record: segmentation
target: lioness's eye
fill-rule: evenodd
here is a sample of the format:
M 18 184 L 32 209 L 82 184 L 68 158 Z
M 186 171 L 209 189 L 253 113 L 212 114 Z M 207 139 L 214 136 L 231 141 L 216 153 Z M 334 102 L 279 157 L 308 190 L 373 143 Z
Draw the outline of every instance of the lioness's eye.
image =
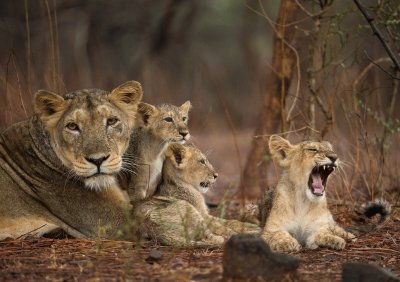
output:
M 205 165 L 206 163 L 204 159 L 201 159 L 200 162 L 201 164 Z
M 165 119 L 164 117 L 164 121 L 169 122 L 173 122 L 173 119 L 170 117 L 166 117 Z
M 317 152 L 318 150 L 314 148 L 307 148 L 307 150 L 313 152 Z
M 187 117 L 183 117 L 182 120 L 185 122 L 187 119 Z
M 76 123 L 70 122 L 69 123 L 68 122 L 66 126 L 69 130 L 74 131 L 78 131 L 80 130 L 78 125 Z
M 111 126 L 116 124 L 119 120 L 117 118 L 111 117 L 113 118 L 108 118 L 107 121 L 107 126 Z

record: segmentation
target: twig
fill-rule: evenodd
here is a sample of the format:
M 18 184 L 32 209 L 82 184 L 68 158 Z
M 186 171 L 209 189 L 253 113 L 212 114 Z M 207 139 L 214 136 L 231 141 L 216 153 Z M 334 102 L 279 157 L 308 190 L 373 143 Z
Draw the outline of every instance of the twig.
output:
M 260 135 L 253 136 L 253 138 L 261 138 L 268 137 L 272 135 L 285 135 L 291 133 L 302 131 L 308 129 L 317 133 L 320 133 L 320 131 L 314 129 L 309 126 L 305 126 L 299 129 L 288 131 L 283 132 L 279 133 L 270 134 Z
M 254 12 L 259 15 L 265 18 L 270 25 L 278 39 L 279 39 L 295 54 L 296 60 L 297 79 L 296 84 L 296 89 L 293 102 L 287 113 L 286 122 L 290 121 L 291 114 L 297 102 L 300 92 L 300 85 L 301 77 L 300 62 L 299 55 L 297 51 L 278 31 L 275 27 L 276 23 L 272 21 L 272 20 L 267 14 L 264 8 L 263 3 L 259 0 L 259 5 L 261 9 L 262 13 L 259 12 L 255 10 L 246 4 L 247 7 Z
M 390 47 L 386 40 L 379 29 L 378 28 L 375 23 L 375 18 L 371 17 L 366 10 L 360 3 L 359 0 L 354 0 L 354 2 L 367 21 L 374 33 L 376 35 L 391 59 L 395 66 L 396 70 L 400 70 L 400 62 L 397 57 L 395 53 Z
M 370 61 L 372 64 L 376 66 L 380 69 L 385 73 L 391 77 L 393 79 L 398 80 L 400 79 L 396 77 L 386 70 L 381 66 L 374 61 L 368 54 L 365 49 L 364 52 L 366 56 Z
M 17 240 L 25 236 L 26 235 L 30 234 L 42 228 L 48 224 L 42 224 L 44 225 L 40 226 L 37 228 L 25 233 L 20 236 L 16 238 Z

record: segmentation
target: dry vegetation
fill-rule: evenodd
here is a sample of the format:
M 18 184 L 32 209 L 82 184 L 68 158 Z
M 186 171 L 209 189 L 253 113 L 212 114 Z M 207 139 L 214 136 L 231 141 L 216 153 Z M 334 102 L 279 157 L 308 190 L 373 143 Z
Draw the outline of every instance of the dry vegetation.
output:
M 359 224 L 353 210 L 366 200 L 383 197 L 393 204 L 395 213 L 391 221 L 382 228 L 361 237 L 342 252 L 327 250 L 305 251 L 298 254 L 302 259 L 300 278 L 305 281 L 340 280 L 340 264 L 346 261 L 373 262 L 391 269 L 400 276 L 400 229 L 398 213 L 400 194 L 399 92 L 400 8 L 396 0 L 341 1 L 333 0 L 282 0 L 281 10 L 278 1 L 249 0 L 245 1 L 123 1 L 42 0 L 37 2 L 27 1 L 1 1 L 0 8 L 0 123 L 1 129 L 32 114 L 32 96 L 37 89 L 45 88 L 62 94 L 74 89 L 95 87 L 105 89 L 129 79 L 142 81 L 145 92 L 145 101 L 152 103 L 169 102 L 179 104 L 189 99 L 195 107 L 191 113 L 191 127 L 194 142 L 207 152 L 221 176 L 215 190 L 208 195 L 211 202 L 219 202 L 221 198 L 242 195 L 257 197 L 263 188 L 276 182 L 279 173 L 273 166 L 265 147 L 268 136 L 279 131 L 294 142 L 306 139 L 325 139 L 331 141 L 343 162 L 342 168 L 328 187 L 328 196 L 331 203 L 335 203 L 334 214 L 345 227 Z M 177 250 L 145 243 L 64 239 L 33 239 L 0 242 L 0 280 L 110 280 L 215 281 L 222 277 L 222 250 Z M 147 259 L 152 248 L 162 251 L 162 259 L 154 261 Z M 236 208 L 230 205 L 229 213 L 235 215 Z

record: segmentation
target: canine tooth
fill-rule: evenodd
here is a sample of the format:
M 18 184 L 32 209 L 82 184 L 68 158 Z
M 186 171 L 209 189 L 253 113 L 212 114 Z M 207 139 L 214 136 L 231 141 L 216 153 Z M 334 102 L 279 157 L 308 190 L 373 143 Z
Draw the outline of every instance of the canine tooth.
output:
M 327 169 L 326 168 L 325 164 L 323 167 L 323 170 Z

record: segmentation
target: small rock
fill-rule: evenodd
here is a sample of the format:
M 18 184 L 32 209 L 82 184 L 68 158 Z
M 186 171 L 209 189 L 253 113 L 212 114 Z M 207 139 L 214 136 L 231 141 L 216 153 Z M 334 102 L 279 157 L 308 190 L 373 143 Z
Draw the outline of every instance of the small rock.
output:
M 151 263 L 157 262 L 161 260 L 162 260 L 163 256 L 163 253 L 161 251 L 154 249 L 153 249 L 149 252 L 149 256 L 146 258 L 146 262 Z
M 254 279 L 259 278 L 269 281 L 291 281 L 296 279 L 297 275 L 297 270 L 300 260 L 296 257 L 285 254 L 281 254 L 272 252 L 269 247 L 263 239 L 254 235 L 248 234 L 239 234 L 231 237 L 225 245 L 223 258 L 224 278 Z
M 387 282 L 400 282 L 400 278 L 396 277 L 393 273 L 385 269 L 373 264 L 368 264 L 353 262 L 343 264 L 342 269 L 342 281 L 345 282 Z

